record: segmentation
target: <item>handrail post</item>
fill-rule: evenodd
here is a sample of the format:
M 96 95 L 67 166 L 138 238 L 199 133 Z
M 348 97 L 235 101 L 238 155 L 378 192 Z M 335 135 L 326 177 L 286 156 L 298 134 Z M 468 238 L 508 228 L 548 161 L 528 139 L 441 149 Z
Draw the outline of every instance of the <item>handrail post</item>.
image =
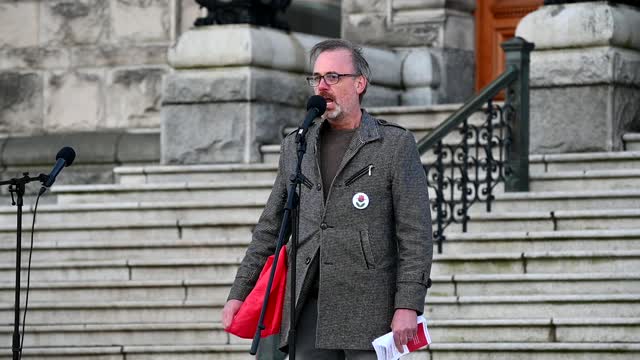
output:
M 519 37 L 514 37 L 502 43 L 501 46 L 506 54 L 506 68 L 515 67 L 518 71 L 518 78 L 507 87 L 506 96 L 506 104 L 511 104 L 510 108 L 504 108 L 508 112 L 515 112 L 506 117 L 511 127 L 511 142 L 507 148 L 506 158 L 505 189 L 508 192 L 529 190 L 529 113 L 530 109 L 529 98 L 529 74 L 530 54 L 535 45 Z

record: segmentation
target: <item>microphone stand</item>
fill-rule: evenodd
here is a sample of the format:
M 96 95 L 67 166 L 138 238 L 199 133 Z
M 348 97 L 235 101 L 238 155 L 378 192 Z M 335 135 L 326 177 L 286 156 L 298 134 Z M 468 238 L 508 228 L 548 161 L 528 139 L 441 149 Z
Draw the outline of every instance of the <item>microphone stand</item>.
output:
M 13 360 L 18 360 L 22 351 L 20 341 L 21 340 L 19 327 L 20 323 L 20 296 L 21 282 L 20 278 L 21 266 L 21 249 L 22 221 L 23 207 L 24 203 L 25 185 L 30 182 L 35 181 L 39 181 L 44 184 L 49 176 L 42 174 L 36 177 L 30 177 L 26 171 L 21 178 L 15 178 L 4 181 L 0 181 L 0 186 L 5 185 L 9 185 L 9 189 L 12 199 L 12 205 L 17 207 L 17 224 L 16 267 L 16 283 L 15 287 L 14 320 L 13 343 L 12 348 Z M 16 193 L 17 200 L 13 198 L 13 193 Z
M 264 298 L 257 329 L 251 346 L 250 355 L 256 355 L 261 336 L 261 331 L 265 329 L 264 319 L 281 248 L 284 244 L 287 233 L 289 229 L 290 221 L 292 224 L 290 250 L 291 268 L 289 281 L 290 283 L 290 326 L 288 337 L 289 355 L 289 360 L 295 360 L 295 343 L 296 333 L 295 329 L 296 307 L 296 271 L 297 251 L 299 231 L 299 208 L 301 189 L 304 179 L 301 168 L 303 158 L 307 148 L 306 135 L 308 129 L 304 128 L 300 128 L 296 136 L 297 150 L 297 161 L 295 170 L 295 174 L 291 175 L 287 198 L 276 247 L 273 264 Z M 299 190 L 296 195 L 296 188 Z

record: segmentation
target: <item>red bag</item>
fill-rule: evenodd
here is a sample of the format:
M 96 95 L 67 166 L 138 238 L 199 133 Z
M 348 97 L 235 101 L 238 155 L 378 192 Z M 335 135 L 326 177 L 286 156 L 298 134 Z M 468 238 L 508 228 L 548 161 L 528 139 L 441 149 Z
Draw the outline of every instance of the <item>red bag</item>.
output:
M 255 286 L 244 301 L 236 315 L 234 316 L 231 325 L 224 330 L 241 338 L 253 339 L 257 328 L 261 310 L 275 256 L 271 254 L 268 258 L 262 270 Z M 282 246 L 279 254 L 277 266 L 272 285 L 270 296 L 264 320 L 265 329 L 261 331 L 261 337 L 265 337 L 279 333 L 280 329 L 285 294 L 287 271 L 286 246 Z

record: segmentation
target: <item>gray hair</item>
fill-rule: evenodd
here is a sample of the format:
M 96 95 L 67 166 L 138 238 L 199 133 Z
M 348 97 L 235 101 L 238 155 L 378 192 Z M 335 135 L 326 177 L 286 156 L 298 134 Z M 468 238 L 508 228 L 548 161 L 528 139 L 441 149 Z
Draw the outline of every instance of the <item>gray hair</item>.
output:
M 310 62 L 313 66 L 320 54 L 326 51 L 340 50 L 342 49 L 347 50 L 351 53 L 353 64 L 356 74 L 364 76 L 366 80 L 366 85 L 362 94 L 360 94 L 360 102 L 367 91 L 371 76 L 371 71 L 368 63 L 362 53 L 362 48 L 354 44 L 347 40 L 341 39 L 329 39 L 314 45 L 310 52 Z

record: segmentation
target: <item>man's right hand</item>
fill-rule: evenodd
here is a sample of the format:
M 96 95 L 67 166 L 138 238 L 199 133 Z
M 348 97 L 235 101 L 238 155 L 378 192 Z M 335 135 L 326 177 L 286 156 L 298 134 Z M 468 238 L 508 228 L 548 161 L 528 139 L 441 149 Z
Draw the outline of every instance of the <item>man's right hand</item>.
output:
M 223 309 L 222 318 L 222 323 L 225 330 L 230 326 L 232 322 L 234 317 L 239 310 L 244 301 L 232 299 L 232 300 L 227 301 Z

